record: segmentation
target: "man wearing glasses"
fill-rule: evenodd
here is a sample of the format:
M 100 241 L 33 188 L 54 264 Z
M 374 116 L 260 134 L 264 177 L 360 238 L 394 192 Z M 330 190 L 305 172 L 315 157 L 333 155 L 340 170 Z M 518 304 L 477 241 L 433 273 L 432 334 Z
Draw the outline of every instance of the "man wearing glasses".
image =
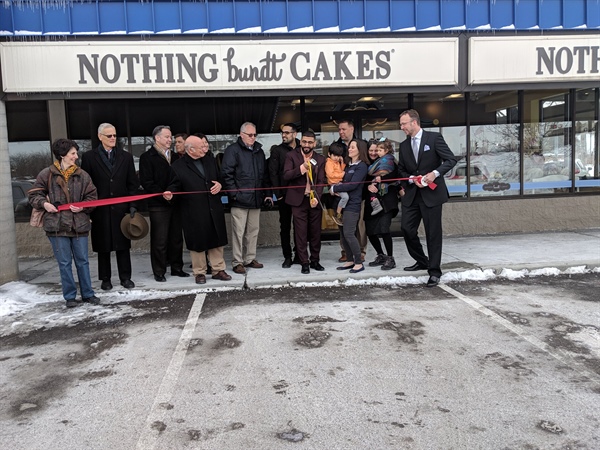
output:
M 283 179 L 284 166 L 287 156 L 291 151 L 300 146 L 299 140 L 296 138 L 297 134 L 297 126 L 293 123 L 286 123 L 281 127 L 282 143 L 272 148 L 269 160 L 269 171 L 271 184 L 274 188 L 274 193 L 277 199 L 280 227 L 280 240 L 284 258 L 282 268 L 290 268 L 292 264 L 292 249 L 290 236 L 291 232 L 292 218 L 292 209 L 290 205 L 286 203 L 286 194 L 288 190 L 284 187 L 288 186 L 289 182 Z
M 90 175 L 98 193 L 98 199 L 102 199 L 134 195 L 138 194 L 139 182 L 135 170 L 134 161 L 132 155 L 117 146 L 117 136 L 115 127 L 108 123 L 102 123 L 98 128 L 98 137 L 101 143 L 97 148 L 84 153 L 82 157 L 81 168 Z M 102 290 L 112 290 L 111 275 L 111 252 L 115 251 L 119 277 L 121 285 L 129 290 L 136 286 L 131 279 L 132 270 L 130 256 L 131 241 L 121 232 L 121 220 L 128 212 L 133 217 L 136 211 L 135 205 L 131 203 L 121 203 L 113 205 L 98 207 L 91 213 L 92 227 L 91 231 L 92 249 L 98 253 L 98 272 Z
M 256 252 L 260 221 L 260 208 L 264 205 L 273 206 L 272 191 L 263 189 L 270 186 L 269 174 L 262 145 L 256 141 L 256 126 L 250 122 L 245 122 L 240 129 L 240 134 L 236 142 L 225 149 L 222 165 L 222 175 L 224 183 L 224 188 L 227 192 L 231 209 L 233 271 L 238 274 L 246 274 L 246 267 L 258 269 L 265 267 L 256 260 Z
M 183 249 L 182 220 L 180 211 L 160 196 L 148 199 L 148 207 L 151 224 L 150 242 L 151 250 L 151 265 L 155 280 L 159 282 L 166 282 L 165 274 L 168 263 L 171 268 L 171 276 L 186 277 L 190 275 L 183 271 L 183 262 L 182 255 Z M 155 127 L 152 133 L 155 144 L 140 156 L 139 175 L 141 184 L 147 194 L 161 193 L 165 191 L 169 183 L 170 177 L 171 163 L 178 159 L 177 152 L 171 151 L 172 135 L 170 127 L 164 125 L 160 125 Z

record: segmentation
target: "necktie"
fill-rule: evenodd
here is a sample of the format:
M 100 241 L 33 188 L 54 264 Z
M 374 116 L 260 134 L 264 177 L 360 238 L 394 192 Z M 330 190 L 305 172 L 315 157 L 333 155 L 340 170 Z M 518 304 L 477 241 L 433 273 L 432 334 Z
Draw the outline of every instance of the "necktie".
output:
M 418 161 L 419 147 L 417 143 L 417 139 L 418 138 L 414 137 L 412 139 L 412 148 L 415 161 Z

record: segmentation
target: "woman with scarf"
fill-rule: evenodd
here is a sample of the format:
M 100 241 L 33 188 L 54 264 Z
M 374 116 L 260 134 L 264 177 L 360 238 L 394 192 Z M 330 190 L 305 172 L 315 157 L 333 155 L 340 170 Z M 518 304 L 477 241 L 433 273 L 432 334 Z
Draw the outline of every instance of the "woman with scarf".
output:
M 88 255 L 88 236 L 91 226 L 89 214 L 94 208 L 84 208 L 71 205 L 68 210 L 58 211 L 57 207 L 63 204 L 97 200 L 97 192 L 90 176 L 75 164 L 78 157 L 78 144 L 68 139 L 58 139 L 52 145 L 52 151 L 56 159 L 53 165 L 44 169 L 39 173 L 33 186 L 28 193 L 29 202 L 34 209 L 45 211 L 43 218 L 43 227 L 50 242 L 59 267 L 62 289 L 67 308 L 72 308 L 84 302 L 95 304 L 100 303 L 91 286 Z M 77 289 L 72 270 L 73 260 L 76 267 L 81 295 L 81 300 L 76 299 Z
M 398 188 L 395 182 L 385 182 L 398 177 L 397 166 L 393 155 L 394 151 L 392 144 L 388 139 L 384 138 L 377 142 L 377 150 L 378 158 L 369 165 L 367 181 L 371 179 L 372 183 L 367 185 L 367 198 L 366 196 L 364 218 L 366 226 L 366 234 L 371 244 L 377 253 L 376 259 L 368 264 L 372 267 L 381 266 L 381 270 L 390 270 L 396 267 L 393 255 L 393 243 L 390 230 L 392 219 L 397 216 L 399 210 L 398 203 Z M 385 255 L 381 244 L 380 238 L 385 246 Z

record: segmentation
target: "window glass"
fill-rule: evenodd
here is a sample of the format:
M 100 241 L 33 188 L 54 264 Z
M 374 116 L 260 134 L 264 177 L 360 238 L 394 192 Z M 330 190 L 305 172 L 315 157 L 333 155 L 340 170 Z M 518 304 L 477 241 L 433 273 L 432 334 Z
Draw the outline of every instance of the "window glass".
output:
M 571 133 L 571 120 L 569 113 L 570 96 L 568 91 L 524 91 L 523 129 L 524 187 L 524 194 L 566 193 L 571 191 L 572 181 L 571 160 L 572 156 Z
M 471 92 L 469 105 L 470 127 L 470 141 L 469 180 L 471 197 L 488 196 L 519 195 L 519 171 L 520 163 L 519 150 L 518 95 L 516 91 L 502 92 L 486 92 Z M 464 171 L 466 177 L 466 161 L 461 160 L 455 168 L 455 172 Z M 460 174 L 454 173 L 450 181 L 455 182 L 461 178 Z
M 588 191 L 592 190 L 597 191 L 600 187 L 600 180 L 598 176 L 598 160 L 599 156 L 598 135 L 598 117 L 596 117 L 596 106 L 598 103 L 598 89 L 582 89 L 575 92 L 575 182 L 576 190 Z

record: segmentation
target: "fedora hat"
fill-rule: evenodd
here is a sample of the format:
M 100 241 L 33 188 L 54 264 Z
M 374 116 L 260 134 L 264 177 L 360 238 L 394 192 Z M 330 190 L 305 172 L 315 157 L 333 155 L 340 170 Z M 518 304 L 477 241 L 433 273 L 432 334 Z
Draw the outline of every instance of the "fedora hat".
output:
M 132 218 L 130 214 L 126 214 L 123 218 L 120 224 L 121 231 L 125 237 L 131 240 L 137 240 L 142 239 L 148 234 L 149 228 L 147 221 L 145 219 L 141 214 L 136 212 Z

